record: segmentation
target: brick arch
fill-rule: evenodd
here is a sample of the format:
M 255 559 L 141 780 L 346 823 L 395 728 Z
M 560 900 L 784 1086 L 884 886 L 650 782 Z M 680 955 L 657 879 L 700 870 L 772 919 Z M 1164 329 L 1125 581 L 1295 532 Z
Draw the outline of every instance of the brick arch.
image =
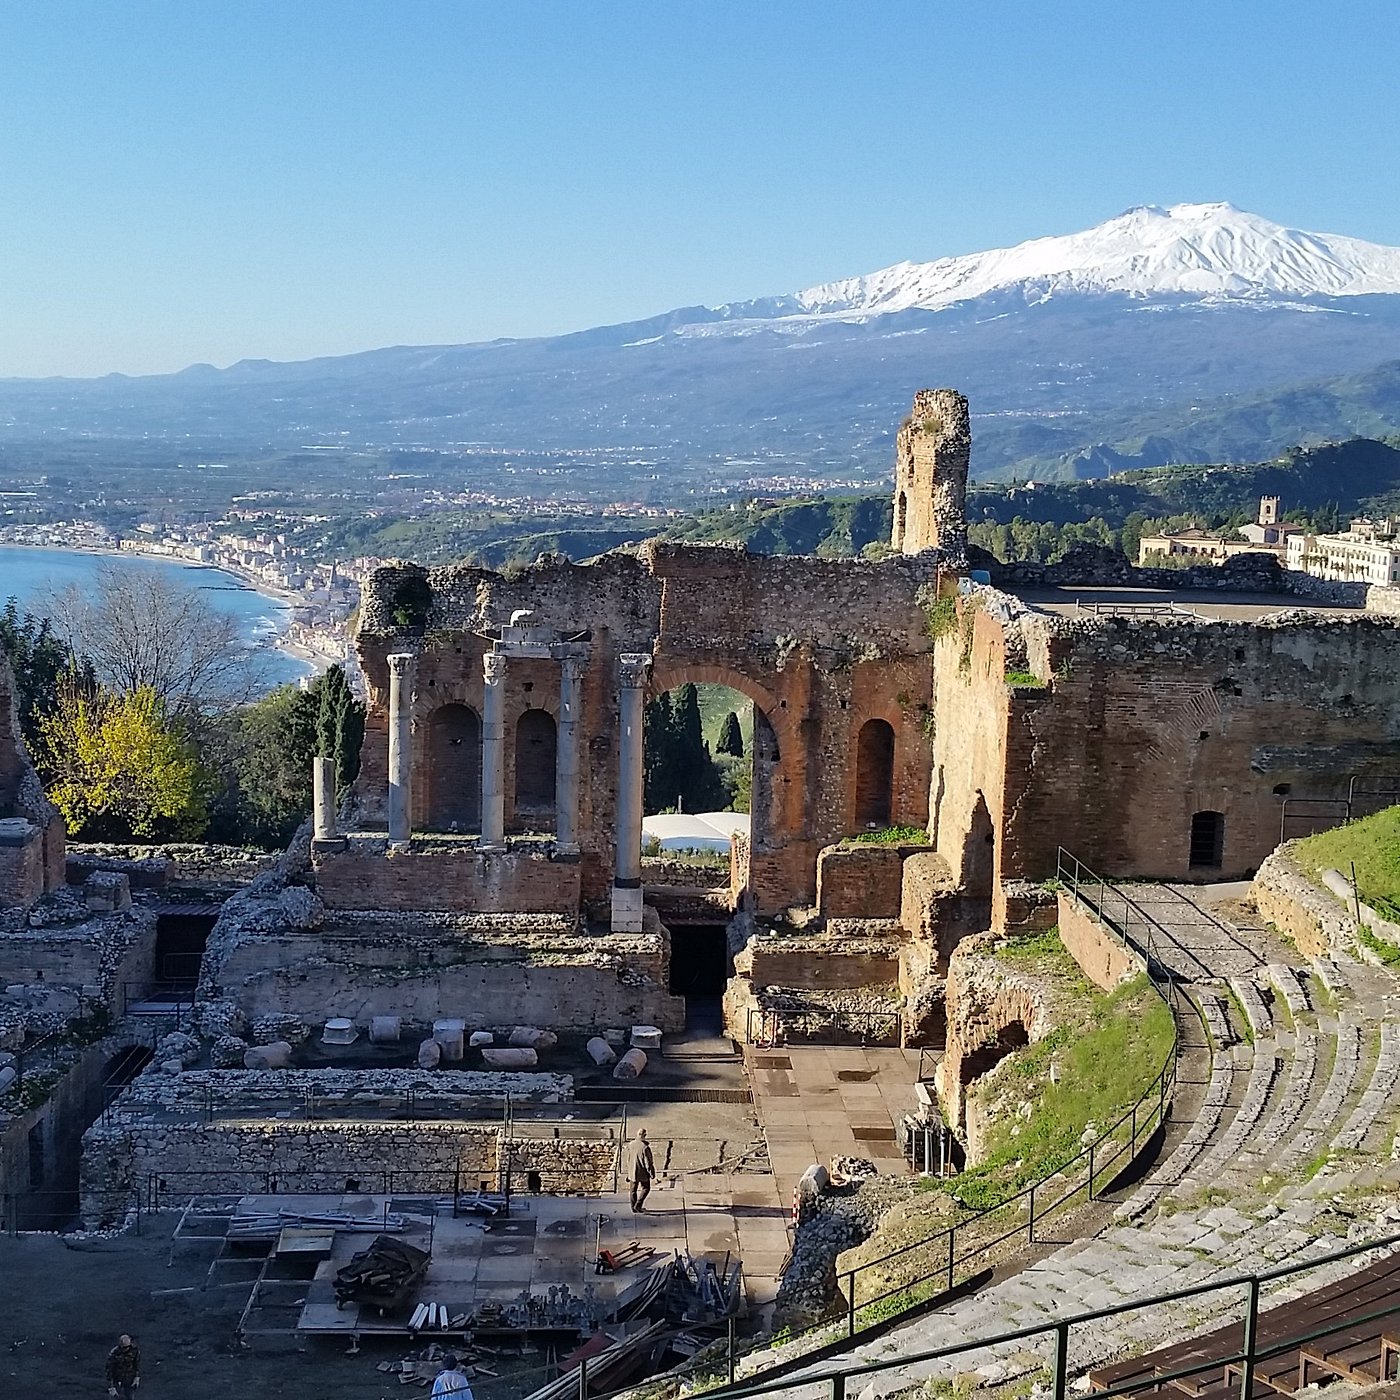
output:
M 721 664 L 702 662 L 667 661 L 663 659 L 653 665 L 647 698 L 652 699 L 689 683 L 722 685 L 743 695 L 762 711 L 778 740 L 780 761 L 784 761 L 790 748 L 795 751 L 798 743 L 797 723 L 771 691 L 748 675 Z
M 435 707 L 425 720 L 423 747 L 427 757 L 426 824 L 431 828 L 471 831 L 479 829 L 481 809 L 481 718 L 475 709 L 456 701 L 448 701 Z

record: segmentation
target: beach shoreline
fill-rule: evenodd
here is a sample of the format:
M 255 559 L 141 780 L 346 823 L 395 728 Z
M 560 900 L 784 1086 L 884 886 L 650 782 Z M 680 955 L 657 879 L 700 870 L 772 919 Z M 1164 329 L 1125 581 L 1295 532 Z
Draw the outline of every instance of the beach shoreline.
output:
M 240 587 L 278 605 L 277 623 L 266 643 L 311 668 L 313 675 L 321 674 L 335 664 L 333 660 L 288 637 L 288 629 L 293 620 L 293 610 L 302 600 L 295 594 L 245 572 L 236 566 L 189 559 L 163 551 L 139 548 L 113 548 L 90 544 L 34 543 L 23 541 L 0 540 L 0 548 L 87 556 L 117 560 L 134 557 L 160 562 L 192 570 L 222 574 Z

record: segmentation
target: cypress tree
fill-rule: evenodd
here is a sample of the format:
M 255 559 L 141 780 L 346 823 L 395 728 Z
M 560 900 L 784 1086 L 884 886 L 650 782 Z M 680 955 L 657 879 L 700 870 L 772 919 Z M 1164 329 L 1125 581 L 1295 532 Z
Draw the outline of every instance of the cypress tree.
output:
M 740 758 L 744 756 L 744 746 L 738 716 L 733 710 L 726 714 L 722 723 L 716 747 L 717 753 Z

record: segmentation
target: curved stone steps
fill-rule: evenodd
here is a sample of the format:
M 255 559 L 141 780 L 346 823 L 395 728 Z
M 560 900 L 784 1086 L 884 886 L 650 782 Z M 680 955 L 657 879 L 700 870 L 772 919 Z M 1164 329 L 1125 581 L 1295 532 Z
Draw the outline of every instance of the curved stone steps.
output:
M 1314 974 L 1319 982 L 1334 1000 L 1340 1000 L 1350 992 L 1350 986 L 1340 966 L 1332 959 L 1312 959 L 1311 966 Z
M 1333 1141 L 1332 1146 L 1341 1151 L 1361 1151 L 1383 1110 L 1400 1088 L 1397 1084 L 1397 1074 L 1400 1070 L 1400 1025 L 1384 1020 L 1380 1026 L 1379 1050 L 1367 1085 L 1346 1123 Z
M 1317 1032 L 1300 1028 L 1295 1034 L 1286 1086 L 1276 1100 L 1273 1111 L 1264 1118 L 1249 1135 L 1237 1157 L 1223 1169 L 1218 1182 L 1223 1185 L 1244 1186 L 1257 1185 L 1280 1144 L 1293 1133 L 1313 1097 L 1319 1056 Z
M 1173 1151 L 1144 1181 L 1133 1195 L 1115 1209 L 1114 1218 L 1121 1221 L 1134 1220 L 1144 1215 L 1167 1189 L 1179 1182 L 1200 1156 L 1217 1131 L 1229 1102 L 1235 1075 L 1233 1059 L 1228 1051 L 1217 1051 L 1213 1058 L 1211 1074 L 1197 1115 L 1186 1134 Z
M 1258 1128 L 1279 1075 L 1280 1061 L 1273 1039 L 1260 1039 L 1255 1041 L 1253 1061 L 1244 1097 L 1224 1133 L 1192 1167 L 1169 1193 L 1172 1197 L 1180 1198 L 1213 1185 L 1224 1167 L 1236 1157 Z
M 1306 990 L 1297 972 L 1290 966 L 1277 962 L 1270 962 L 1265 969 L 1270 983 L 1282 998 L 1295 1025 L 1299 1023 L 1299 1019 L 1311 1010 Z
M 1274 1158 L 1272 1164 L 1286 1172 L 1311 1160 L 1332 1142 L 1338 1120 L 1355 1087 L 1362 1065 L 1363 1048 L 1360 1023 L 1345 1014 L 1337 1023 L 1335 1034 L 1335 1053 L 1330 1075 L 1322 1094 L 1302 1124 Z
M 1230 986 L 1243 1008 L 1255 1041 L 1270 1037 L 1273 1032 L 1273 1019 L 1255 982 L 1249 977 L 1233 976 L 1228 979 Z
M 879 1339 L 799 1373 L 778 1394 L 797 1400 L 826 1393 L 812 1388 L 814 1379 L 845 1366 L 943 1347 L 1045 1323 L 1054 1319 L 1224 1277 L 1321 1256 L 1345 1246 L 1345 1230 L 1326 1225 L 1316 1233 L 1307 1228 L 1325 1207 L 1309 1204 L 1260 1220 L 1225 1206 L 1162 1218 L 1148 1226 L 1111 1228 L 1101 1236 L 1072 1243 L 1012 1277 L 908 1324 Z M 1071 1331 L 1070 1375 L 1183 1338 L 1240 1311 L 1240 1292 L 1233 1289 L 1105 1318 Z M 895 1396 L 933 1378 L 977 1372 L 984 1384 L 998 1384 L 1029 1375 L 1049 1363 L 1054 1333 L 1037 1338 L 989 1345 L 940 1361 L 913 1362 L 864 1379 L 855 1394 L 863 1398 Z M 1350 1260 L 1307 1275 L 1267 1294 L 1269 1306 L 1344 1276 L 1363 1261 Z

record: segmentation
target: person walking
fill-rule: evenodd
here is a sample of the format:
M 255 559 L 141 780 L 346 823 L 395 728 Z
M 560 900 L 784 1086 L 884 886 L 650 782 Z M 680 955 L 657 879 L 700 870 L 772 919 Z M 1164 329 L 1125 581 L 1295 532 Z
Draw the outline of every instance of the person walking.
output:
M 140 1363 L 140 1351 L 129 1334 L 122 1334 L 107 1356 L 105 1371 L 109 1395 L 124 1400 L 134 1400 L 135 1392 L 140 1383 L 139 1371 Z
M 435 1400 L 442 1396 L 456 1396 L 463 1400 L 473 1400 L 473 1394 L 468 1378 L 460 1369 L 460 1362 L 455 1354 L 449 1353 L 443 1357 L 443 1368 L 434 1380 L 430 1400 Z
M 645 1199 L 649 1193 L 655 1173 L 654 1159 L 645 1128 L 639 1130 L 629 1153 L 627 1175 L 630 1186 L 631 1208 L 633 1212 L 643 1212 Z

